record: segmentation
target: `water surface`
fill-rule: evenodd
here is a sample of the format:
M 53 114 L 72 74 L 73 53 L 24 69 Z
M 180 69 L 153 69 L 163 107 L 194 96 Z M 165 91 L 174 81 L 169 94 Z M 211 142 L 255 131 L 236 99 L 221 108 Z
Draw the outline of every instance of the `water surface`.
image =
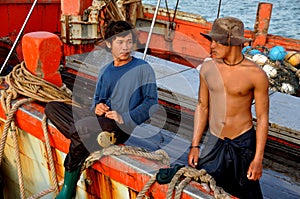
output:
M 272 13 L 269 30 L 269 33 L 272 34 L 279 35 L 291 38 L 300 39 L 300 0 L 267 0 L 263 1 L 253 0 L 222 0 L 220 12 L 220 17 L 229 16 L 240 18 L 245 24 L 245 28 L 248 29 L 253 30 L 257 11 L 258 3 L 261 2 L 267 2 L 273 4 Z M 211 22 L 217 17 L 218 10 L 219 0 L 180 0 L 178 8 L 181 11 L 199 14 Z M 168 0 L 167 4 L 170 9 L 174 9 L 176 5 L 177 0 Z M 143 4 L 144 3 L 155 5 L 157 4 L 157 0 L 142 0 Z M 164 0 L 160 2 L 160 7 L 166 7 L 166 4 Z

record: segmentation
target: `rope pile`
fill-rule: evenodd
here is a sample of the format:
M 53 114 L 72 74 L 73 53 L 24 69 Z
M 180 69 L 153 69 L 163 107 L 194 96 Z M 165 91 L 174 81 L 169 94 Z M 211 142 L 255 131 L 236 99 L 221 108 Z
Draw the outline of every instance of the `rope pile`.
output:
M 40 78 L 33 75 L 26 70 L 24 61 L 20 64 L 15 66 L 11 73 L 6 76 L 5 81 L 9 86 L 7 90 L 1 90 L 1 103 L 4 111 L 7 117 L 5 123 L 1 139 L 0 148 L 0 165 L 1 165 L 4 153 L 4 150 L 8 133 L 9 132 L 12 134 L 16 156 L 20 193 L 22 199 L 26 198 L 25 193 L 23 175 L 20 158 L 20 154 L 18 146 L 18 139 L 17 141 L 18 129 L 14 120 L 14 116 L 19 107 L 24 104 L 32 102 L 36 100 L 43 102 L 49 102 L 54 100 L 63 102 L 68 103 L 72 103 L 71 92 L 64 86 L 60 88 Z M 59 183 L 57 183 L 56 173 L 49 140 L 47 128 L 46 116 L 44 116 L 42 122 L 45 139 L 48 158 L 50 163 L 51 177 L 52 182 L 54 185 L 47 190 L 45 190 L 35 195 L 30 197 L 32 199 L 41 197 L 53 191 L 57 192 Z M 20 95 L 22 95 L 29 98 L 19 100 L 12 106 L 12 100 L 16 99 Z
M 71 96 L 72 94 L 70 90 L 65 87 L 67 86 L 58 87 L 30 73 L 25 67 L 25 61 L 20 64 L 15 66 L 10 74 L 7 75 L 5 79 L 6 82 L 9 86 L 8 90 L 3 91 L 2 93 L 1 99 L 7 97 L 7 93 L 9 95 L 8 99 L 15 99 L 18 94 L 23 95 L 42 102 L 59 101 L 71 104 L 72 102 Z
M 179 169 L 174 176 L 169 184 L 168 190 L 167 194 L 166 199 L 171 199 L 176 185 L 180 180 L 180 177 L 185 177 L 185 179 L 180 182 L 176 191 L 174 199 L 179 199 L 184 188 L 192 179 L 202 183 L 206 183 L 213 192 L 216 199 L 227 199 L 231 198 L 229 194 L 224 191 L 221 187 L 216 186 L 216 182 L 211 175 L 210 175 L 203 169 L 199 170 L 189 167 L 184 167 Z M 91 166 L 97 161 L 101 159 L 102 157 L 112 155 L 135 155 L 146 158 L 154 160 L 160 161 L 164 164 L 169 165 L 170 159 L 167 153 L 163 150 L 159 150 L 152 152 L 150 152 L 144 149 L 139 147 L 129 146 L 120 146 L 114 145 L 109 147 L 105 148 L 100 151 L 93 152 L 89 156 L 85 161 L 81 169 L 82 171 Z M 145 184 L 142 190 L 138 193 L 137 199 L 142 199 L 150 188 L 156 181 L 156 177 L 158 173 L 157 173 L 151 177 L 149 181 Z
M 182 167 L 182 168 L 178 170 L 174 176 L 169 184 L 166 199 L 172 199 L 173 193 L 175 189 L 176 184 L 179 182 L 178 187 L 175 193 L 174 199 L 180 199 L 183 190 L 186 185 L 193 179 L 199 182 L 208 184 L 210 189 L 212 190 L 216 199 L 229 199 L 232 197 L 227 193 L 220 187 L 216 186 L 216 182 L 211 175 L 208 174 L 204 169 L 198 170 L 194 168 L 190 167 Z M 137 199 L 142 199 L 143 197 L 150 188 L 156 181 L 156 177 L 158 173 L 154 175 L 153 175 L 144 187 L 139 193 L 137 197 Z M 180 177 L 182 177 L 183 175 L 184 179 L 180 182 Z
M 144 149 L 139 147 L 129 146 L 124 146 L 112 145 L 112 146 L 105 148 L 104 147 L 101 151 L 97 151 L 90 154 L 88 158 L 86 158 L 85 162 L 82 167 L 82 171 L 83 170 L 93 165 L 95 161 L 97 161 L 103 157 L 105 156 L 112 155 L 117 155 L 115 156 L 122 155 L 136 155 L 142 157 L 143 157 L 154 160 L 160 161 L 164 164 L 169 164 L 170 160 L 168 154 L 163 150 L 158 150 L 154 152 L 150 152 Z

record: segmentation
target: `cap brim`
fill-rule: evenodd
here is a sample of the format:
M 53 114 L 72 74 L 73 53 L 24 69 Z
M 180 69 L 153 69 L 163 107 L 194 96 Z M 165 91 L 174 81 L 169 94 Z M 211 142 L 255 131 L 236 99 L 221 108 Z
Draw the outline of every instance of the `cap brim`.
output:
M 212 39 L 210 35 L 208 34 L 200 33 L 200 34 L 210 41 L 212 41 Z
M 209 34 L 200 33 L 201 35 L 210 41 L 214 40 L 220 43 L 220 44 L 227 45 L 228 45 L 227 40 L 223 35 L 219 35 L 213 34 L 207 33 Z M 240 37 L 236 38 L 238 37 L 234 37 L 232 38 L 231 39 L 231 45 L 240 45 L 247 42 L 251 42 L 253 40 L 249 38 Z

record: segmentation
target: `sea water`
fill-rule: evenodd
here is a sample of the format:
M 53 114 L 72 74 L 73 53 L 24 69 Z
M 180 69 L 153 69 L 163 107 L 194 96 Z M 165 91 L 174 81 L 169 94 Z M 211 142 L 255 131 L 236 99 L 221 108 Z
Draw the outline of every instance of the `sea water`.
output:
M 246 29 L 253 30 L 256 17 L 257 9 L 259 2 L 265 2 L 273 4 L 272 10 L 272 14 L 268 32 L 271 34 L 297 39 L 300 39 L 300 0 L 266 0 L 262 1 L 256 0 L 221 0 L 221 5 L 220 10 L 219 17 L 230 16 L 236 17 L 240 19 L 244 22 Z M 220 0 L 179 0 L 178 10 L 191 13 L 198 14 L 207 19 L 207 21 L 212 22 L 217 18 L 218 13 L 218 9 Z M 166 4 L 169 9 L 174 9 L 176 5 L 177 0 L 167 0 L 167 5 L 165 0 L 160 1 L 160 7 L 166 7 Z M 158 0 L 142 0 L 142 2 L 146 4 L 157 5 Z

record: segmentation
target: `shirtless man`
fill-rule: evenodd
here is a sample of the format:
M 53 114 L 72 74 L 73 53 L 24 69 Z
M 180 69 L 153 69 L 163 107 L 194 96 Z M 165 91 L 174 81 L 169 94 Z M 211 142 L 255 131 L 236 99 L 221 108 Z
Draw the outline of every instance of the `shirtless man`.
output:
M 243 22 L 236 18 L 230 17 L 215 19 L 210 34 L 201 34 L 211 41 L 211 52 L 213 59 L 204 62 L 200 70 L 200 81 L 198 102 L 195 113 L 194 122 L 194 132 L 188 158 L 189 165 L 195 168 L 199 169 L 203 168 L 215 178 L 217 185 L 222 187 L 227 192 L 240 198 L 262 198 L 262 195 L 258 179 L 262 176 L 262 164 L 268 131 L 269 107 L 268 84 L 268 79 L 264 71 L 253 62 L 245 58 L 241 51 L 244 43 L 250 40 L 244 38 L 244 27 Z M 257 122 L 256 129 L 253 128 L 251 106 L 254 99 Z M 207 129 L 207 132 L 200 151 L 199 144 Z

